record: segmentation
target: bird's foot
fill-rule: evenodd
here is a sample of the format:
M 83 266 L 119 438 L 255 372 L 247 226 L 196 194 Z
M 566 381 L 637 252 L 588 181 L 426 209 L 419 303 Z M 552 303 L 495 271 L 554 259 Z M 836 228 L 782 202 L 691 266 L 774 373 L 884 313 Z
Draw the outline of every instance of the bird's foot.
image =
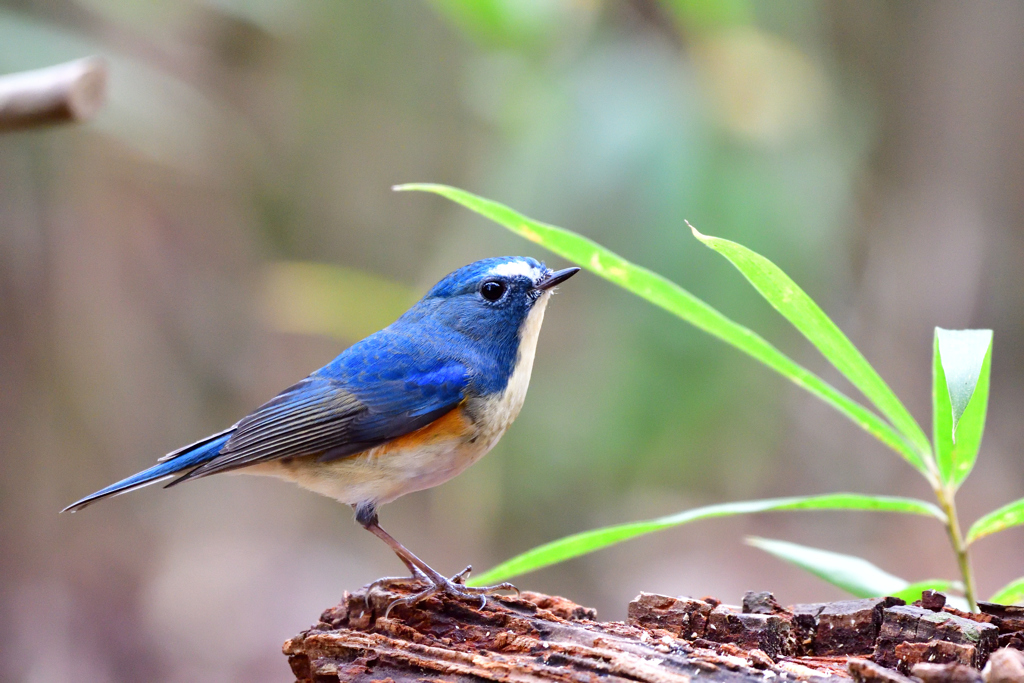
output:
M 425 589 L 413 595 L 395 600 L 390 603 L 383 614 L 383 618 L 387 618 L 393 608 L 399 605 L 405 605 L 410 606 L 426 598 L 439 593 L 458 599 L 480 599 L 480 610 L 486 606 L 487 596 L 502 591 L 512 591 L 519 595 L 519 589 L 511 583 L 505 582 L 493 586 L 481 587 L 474 587 L 466 586 L 465 582 L 473 567 L 468 565 L 464 570 L 450 578 L 437 574 L 433 576 L 424 575 L 423 577 L 430 585 Z
M 371 608 L 371 595 L 374 591 L 387 589 L 393 587 L 409 587 L 414 584 L 431 583 L 429 578 L 416 567 L 411 567 L 412 571 L 412 575 L 407 577 L 383 577 L 373 581 L 363 586 L 364 598 L 364 602 L 367 609 Z

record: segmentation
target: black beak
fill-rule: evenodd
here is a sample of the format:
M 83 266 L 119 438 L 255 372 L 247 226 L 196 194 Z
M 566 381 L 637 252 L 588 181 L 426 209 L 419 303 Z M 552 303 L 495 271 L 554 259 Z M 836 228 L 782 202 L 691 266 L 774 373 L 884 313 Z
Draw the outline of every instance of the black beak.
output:
M 540 291 L 547 290 L 563 282 L 582 270 L 578 267 L 572 267 L 554 272 L 549 275 L 535 285 L 534 289 Z

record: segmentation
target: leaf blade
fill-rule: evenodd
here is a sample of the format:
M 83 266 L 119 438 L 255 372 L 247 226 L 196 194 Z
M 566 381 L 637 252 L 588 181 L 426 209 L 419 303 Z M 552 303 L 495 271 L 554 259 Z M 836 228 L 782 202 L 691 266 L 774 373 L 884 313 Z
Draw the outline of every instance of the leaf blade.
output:
M 939 579 L 930 579 L 909 584 L 906 588 L 891 594 L 894 597 L 899 598 L 910 604 L 922 598 L 922 593 L 926 590 L 931 590 L 945 593 L 955 586 L 955 582 L 949 580 Z
M 913 417 L 891 389 L 849 339 L 806 292 L 770 260 L 735 242 L 721 238 L 704 235 L 690 225 L 695 238 L 730 261 L 766 300 L 810 341 L 853 385 L 858 388 L 916 449 L 926 458 L 932 449 L 924 432 Z
M 734 322 L 678 285 L 647 269 L 634 264 L 587 238 L 567 230 L 533 220 L 504 205 L 449 186 L 425 183 L 413 183 L 395 186 L 396 191 L 423 191 L 440 195 L 494 221 L 528 240 L 538 244 L 681 318 L 746 353 L 830 405 L 853 422 L 899 454 L 919 471 L 928 472 L 928 465 L 920 453 L 895 429 L 883 419 L 795 362 L 753 331 Z
M 935 328 L 933 347 L 933 435 L 937 463 L 942 482 L 955 489 L 967 478 L 976 461 L 984 429 L 989 395 L 992 337 L 992 330 L 949 330 Z
M 578 533 L 536 547 L 501 563 L 471 580 L 469 585 L 480 585 L 498 582 L 593 552 L 642 535 L 704 519 L 774 511 L 795 510 L 855 510 L 896 512 L 929 516 L 944 522 L 946 517 L 937 507 L 925 501 L 915 499 L 847 493 L 837 493 L 818 496 L 780 498 L 719 504 L 696 508 L 654 519 L 605 527 Z
M 965 541 L 968 545 L 979 539 L 1006 529 L 1024 524 L 1024 497 L 1006 505 L 985 515 L 973 523 L 968 532 Z
M 794 565 L 858 597 L 863 598 L 883 596 L 906 590 L 912 585 L 906 580 L 888 573 L 865 559 L 778 540 L 755 537 L 748 537 L 746 543 Z
M 1007 605 L 1024 603 L 1024 576 L 1011 582 L 1003 587 L 990 598 L 991 602 Z
M 991 347 L 993 334 L 991 330 L 947 330 L 936 327 L 936 334 L 943 358 L 943 367 L 946 377 L 953 414 L 953 430 L 955 434 L 960 419 L 971 399 L 978 383 L 983 362 Z

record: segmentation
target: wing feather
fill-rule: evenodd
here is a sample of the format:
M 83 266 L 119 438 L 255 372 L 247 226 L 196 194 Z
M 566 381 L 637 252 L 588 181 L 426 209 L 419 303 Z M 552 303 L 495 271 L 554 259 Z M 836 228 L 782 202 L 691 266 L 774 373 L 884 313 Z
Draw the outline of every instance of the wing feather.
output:
M 233 434 L 216 457 L 172 483 L 281 458 L 317 455 L 322 462 L 358 453 L 414 431 L 447 413 L 462 401 L 470 376 L 462 363 L 440 359 L 406 340 L 391 346 L 383 357 L 378 348 L 369 354 L 357 344 L 325 368 L 284 391 L 235 425 Z

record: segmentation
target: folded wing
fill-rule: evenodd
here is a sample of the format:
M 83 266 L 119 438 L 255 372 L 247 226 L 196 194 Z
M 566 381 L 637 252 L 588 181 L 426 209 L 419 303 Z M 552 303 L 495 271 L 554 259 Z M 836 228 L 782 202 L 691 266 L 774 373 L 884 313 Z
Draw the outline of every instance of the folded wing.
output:
M 439 359 L 426 354 L 391 348 L 387 358 L 379 360 L 378 352 L 369 358 L 359 358 L 359 348 L 353 347 L 333 363 L 286 390 L 238 423 L 231 437 L 216 457 L 181 477 L 173 483 L 277 459 L 316 455 L 322 461 L 344 457 L 372 448 L 420 428 L 446 414 L 462 401 L 469 379 L 467 369 L 456 361 Z

